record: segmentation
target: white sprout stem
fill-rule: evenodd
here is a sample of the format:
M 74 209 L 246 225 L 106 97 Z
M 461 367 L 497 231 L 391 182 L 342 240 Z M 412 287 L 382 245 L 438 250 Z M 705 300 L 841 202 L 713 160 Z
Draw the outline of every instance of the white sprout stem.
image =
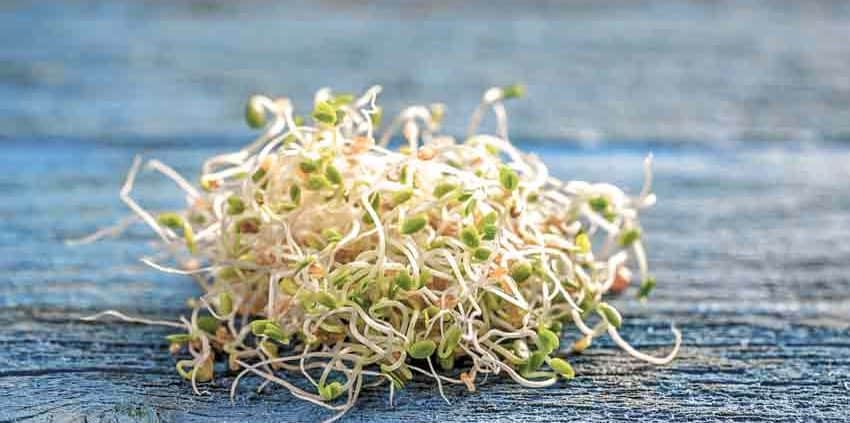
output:
M 120 235 L 131 225 L 139 221 L 139 216 L 135 215 L 130 215 L 121 219 L 115 224 L 111 226 L 102 228 L 86 236 L 79 238 L 65 240 L 66 245 L 71 246 L 86 245 L 100 240 L 106 238 L 116 237 Z
M 147 325 L 164 326 L 172 327 L 182 329 L 186 329 L 186 325 L 174 322 L 133 317 L 127 315 L 115 310 L 107 310 L 93 315 L 81 317 L 80 320 L 87 321 L 95 321 L 105 316 L 112 316 L 126 322 L 143 324 Z
M 147 165 L 151 168 L 158 171 L 172 180 L 192 198 L 196 198 L 200 197 L 199 192 L 184 178 L 172 168 L 155 159 L 148 161 Z
M 622 338 L 616 328 L 608 324 L 607 332 L 614 342 L 622 349 L 630 355 L 636 358 L 652 364 L 661 365 L 669 364 L 677 355 L 681 346 L 682 338 L 681 332 L 673 326 L 671 326 L 671 330 L 674 334 L 675 340 L 673 349 L 665 357 L 654 357 L 638 351 L 634 348 Z
M 126 205 L 153 229 L 160 237 L 164 242 L 169 242 L 170 238 L 162 227 L 157 223 L 156 219 L 134 201 L 130 196 L 134 184 L 135 178 L 139 170 L 141 163 L 141 157 L 137 155 L 134 159 L 123 186 L 120 192 L 120 196 Z
M 188 275 L 205 274 L 214 271 L 217 267 L 213 266 L 200 268 L 192 270 L 186 270 L 165 266 L 160 265 L 148 258 L 143 258 L 138 259 L 143 263 L 150 267 L 162 272 L 167 273 L 182 275 Z

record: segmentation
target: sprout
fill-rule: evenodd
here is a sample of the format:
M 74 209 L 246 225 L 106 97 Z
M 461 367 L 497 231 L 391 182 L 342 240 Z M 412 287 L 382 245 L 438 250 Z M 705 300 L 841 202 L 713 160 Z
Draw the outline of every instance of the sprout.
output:
M 530 372 L 537 370 L 545 361 L 547 357 L 546 353 L 542 351 L 536 351 L 531 354 L 526 362 L 525 371 Z
M 234 395 L 243 377 L 255 376 L 288 389 L 298 397 L 341 413 L 353 407 L 363 388 L 386 382 L 399 389 L 418 371 L 439 383 L 459 383 L 474 391 L 476 377 L 507 373 L 522 386 L 539 387 L 575 377 L 568 361 L 551 356 L 559 350 L 561 332 L 580 336 L 571 349 L 578 354 L 590 347 L 594 337 L 606 333 L 626 354 L 657 365 L 667 363 L 676 355 L 682 336 L 674 329 L 675 347 L 667 357 L 652 357 L 634 350 L 616 331 L 623 321 L 619 312 L 605 301 L 613 290 L 610 278 L 633 264 L 643 277 L 638 296 L 643 301 L 655 285 L 647 266 L 638 215 L 650 202 L 650 174 L 638 199 L 613 194 L 611 185 L 557 180 L 536 156 L 523 154 L 508 141 L 504 100 L 524 95 L 524 86 L 516 85 L 488 90 L 472 117 L 467 142 L 460 144 L 438 131 L 445 110 L 441 107 L 415 106 L 404 110 L 374 142 L 382 111 L 375 103 L 378 87 L 358 96 L 319 91 L 312 111 L 313 123 L 305 123 L 288 100 L 253 96 L 245 107 L 248 124 L 265 129 L 256 141 L 237 152 L 214 157 L 201 166 L 200 190 L 158 161 L 152 167 L 174 180 L 187 194 L 187 209 L 155 215 L 145 210 L 130 197 L 140 162 L 134 162 L 120 197 L 147 223 L 179 262 L 207 263 L 187 269 L 155 268 L 196 277 L 205 293 L 190 305 L 192 318 L 169 322 L 133 319 L 129 321 L 165 325 L 180 332 L 166 337 L 172 352 L 186 347 L 191 357 L 176 364 L 178 374 L 195 384 L 213 380 L 215 357 L 227 358 L 229 368 L 238 373 L 230 387 Z M 496 136 L 476 131 L 484 113 L 492 109 L 496 118 Z M 398 129 L 405 131 L 409 144 L 395 151 L 386 145 Z M 594 312 L 605 320 L 591 329 L 583 319 Z M 602 242 L 594 253 L 591 238 Z M 319 392 L 309 392 L 302 387 L 312 384 Z M 331 403 L 347 392 L 346 402 Z
M 460 234 L 461 239 L 464 244 L 471 248 L 477 248 L 480 244 L 480 238 L 477 230 L 472 226 L 468 226 L 463 229 Z
M 445 104 L 436 103 L 438 104 L 433 104 L 429 106 L 429 112 L 431 113 L 431 117 L 434 123 L 439 124 L 441 123 L 445 115 Z
M 177 213 L 163 213 L 159 215 L 157 221 L 161 225 L 176 230 L 182 229 L 185 242 L 185 244 L 190 253 L 194 253 L 196 246 L 194 238 L 194 233 L 191 225 L 180 216 Z
M 339 242 L 342 238 L 342 234 L 338 231 L 332 228 L 322 229 L 322 236 L 326 241 L 331 242 Z
M 246 104 L 245 113 L 245 119 L 250 128 L 257 129 L 263 127 L 266 123 L 266 118 L 265 109 L 263 105 L 263 97 L 255 95 L 250 97 Z
M 403 189 L 393 194 L 392 201 L 393 205 L 397 206 L 402 204 L 406 202 L 412 198 L 414 193 L 412 189 Z
M 245 205 L 243 201 L 240 197 L 234 195 L 227 199 L 227 213 L 231 215 L 237 215 L 243 213 L 245 210 Z
M 454 368 L 455 364 L 455 358 L 453 354 L 451 354 L 445 357 L 438 357 L 438 362 L 440 366 L 443 370 L 451 370 Z
M 337 305 L 336 303 L 336 299 L 331 295 L 326 292 L 319 292 L 315 294 L 315 298 L 316 302 L 330 309 L 335 309 Z
M 336 107 L 347 105 L 354 100 L 354 94 L 345 93 L 343 94 L 338 94 L 333 97 L 328 103 Z
M 193 379 L 198 382 L 207 382 L 212 380 L 214 375 L 214 371 L 212 355 L 210 355 L 198 365 L 193 369 Z
M 264 340 L 259 343 L 259 348 L 267 357 L 271 358 L 275 358 L 279 357 L 279 348 L 277 344 Z
M 469 200 L 472 196 L 472 194 L 470 191 L 466 191 L 461 193 L 457 196 L 457 201 L 462 202 Z M 468 212 L 467 208 L 469 208 L 470 204 L 474 205 L 474 201 L 470 201 L 464 209 L 465 215 L 469 213 Z
M 315 191 L 320 190 L 326 188 L 330 186 L 330 181 L 326 177 L 319 175 L 310 175 L 308 179 L 305 187 L 309 190 Z
M 258 319 L 260 320 L 255 320 L 250 323 L 251 331 L 253 334 L 259 336 L 263 334 L 267 325 L 274 323 L 267 319 Z
M 424 215 L 420 215 L 409 218 L 402 222 L 401 227 L 401 233 L 407 235 L 415 233 L 419 231 L 425 227 L 427 223 L 427 219 Z
M 441 359 L 452 357 L 455 349 L 458 345 L 462 335 L 460 327 L 455 326 L 451 326 L 443 336 L 438 349 L 438 357 Z
M 439 198 L 443 197 L 457 188 L 455 184 L 445 182 L 439 184 L 434 188 L 433 193 L 434 197 Z
M 431 272 L 427 269 L 422 269 L 420 272 L 419 285 L 422 286 L 427 285 L 431 282 L 432 278 L 432 276 Z
M 582 232 L 577 235 L 575 239 L 575 244 L 578 249 L 580 253 L 587 253 L 591 251 L 591 243 L 589 238 L 587 234 Z
M 537 333 L 538 348 L 548 354 L 558 349 L 560 344 L 559 337 L 553 332 L 549 330 L 544 328 L 540 328 Z
M 410 356 L 415 359 L 425 359 L 431 356 L 434 352 L 436 348 L 435 342 L 431 340 L 421 340 L 423 341 L 414 342 L 408 346 L 407 351 Z
M 218 309 L 218 313 L 224 316 L 228 315 L 232 312 L 233 308 L 232 297 L 227 293 L 221 293 L 218 297 L 218 302 L 219 304 Z
M 178 373 L 185 379 L 195 382 L 207 382 L 213 379 L 213 365 L 212 356 L 210 356 L 200 363 L 196 364 L 193 360 L 182 360 L 177 362 L 175 367 Z M 191 371 L 186 372 L 185 367 L 193 366 Z
M 299 186 L 297 185 L 292 185 L 289 190 L 289 197 L 292 202 L 296 205 L 300 204 L 301 194 L 301 190 Z
M 609 202 L 606 198 L 602 196 L 598 196 L 590 199 L 588 203 L 592 209 L 598 213 L 603 213 L 607 210 Z
M 379 128 L 382 120 L 383 110 L 380 106 L 376 106 L 373 113 L 370 114 L 371 125 L 372 124 L 374 128 Z
M 200 180 L 200 185 L 203 190 L 207 192 L 211 192 L 218 188 L 219 185 L 217 181 L 213 179 L 208 179 L 204 178 Z
M 290 296 L 294 296 L 298 291 L 298 287 L 292 278 L 283 278 L 278 282 L 278 286 L 280 291 Z
M 498 232 L 498 227 L 496 224 L 488 223 L 483 225 L 482 230 L 483 234 L 482 238 L 485 240 L 494 240 Z
M 320 102 L 316 104 L 312 114 L 313 119 L 318 122 L 328 125 L 332 126 L 337 123 L 337 117 L 336 108 L 327 102 Z
M 254 172 L 251 178 L 253 182 L 257 183 L 258 182 L 262 180 L 266 175 L 266 170 L 262 168 L 259 168 L 258 170 Z
M 567 379 L 573 379 L 575 376 L 575 372 L 572 366 L 567 361 L 560 358 L 551 358 L 548 363 L 551 368 L 561 376 Z
M 316 161 L 308 159 L 304 160 L 299 163 L 299 169 L 304 172 L 307 173 L 311 173 L 317 170 L 319 166 L 319 165 Z
M 256 336 L 264 336 L 274 340 L 286 344 L 290 343 L 288 337 L 278 323 L 266 319 L 251 321 L 251 332 Z
M 630 229 L 625 231 L 620 235 L 619 240 L 619 244 L 624 247 L 628 247 L 640 238 L 640 230 L 636 229 Z
M 414 280 L 410 274 L 406 271 L 396 274 L 395 280 L 396 284 L 402 289 L 407 290 L 415 289 L 416 285 Z
M 604 302 L 597 305 L 597 311 L 608 323 L 616 328 L 620 327 L 622 322 L 622 318 L 618 311 L 612 306 Z
M 331 401 L 339 397 L 343 392 L 343 387 L 339 382 L 335 381 L 328 384 L 319 387 L 319 392 L 322 398 L 326 401 Z
M 328 164 L 325 170 L 325 176 L 333 185 L 338 185 L 342 183 L 342 177 L 338 169 L 332 165 Z
M 193 254 L 196 252 L 196 245 L 194 236 L 194 232 L 191 225 L 186 222 L 183 227 L 185 243 L 188 251 Z
M 491 250 L 487 248 L 480 247 L 473 250 L 473 256 L 476 260 L 483 261 L 487 260 L 492 255 L 492 251 Z
M 505 99 L 511 99 L 523 97 L 525 95 L 526 89 L 524 85 L 520 84 L 515 84 L 503 87 L 502 88 L 502 97 Z
M 159 224 L 176 230 L 182 228 L 184 224 L 183 218 L 175 213 L 163 213 L 159 215 L 157 220 Z
M 164 337 L 168 342 L 174 344 L 186 343 L 191 341 L 195 339 L 195 337 L 189 334 L 174 334 Z
M 211 316 L 200 316 L 198 319 L 198 328 L 208 333 L 215 333 L 216 329 L 218 328 L 219 324 L 218 320 Z
M 530 263 L 526 262 L 519 262 L 514 265 L 511 269 L 511 278 L 515 280 L 517 283 L 521 283 L 527 280 L 532 274 L 533 269 Z
M 652 277 L 648 277 L 643 280 L 640 286 L 638 294 L 638 299 L 645 300 L 650 294 L 655 287 L 656 283 L 656 279 Z
M 502 187 L 509 191 L 513 191 L 518 187 L 519 183 L 519 177 L 517 173 L 512 169 L 508 166 L 502 165 L 499 169 L 499 180 Z

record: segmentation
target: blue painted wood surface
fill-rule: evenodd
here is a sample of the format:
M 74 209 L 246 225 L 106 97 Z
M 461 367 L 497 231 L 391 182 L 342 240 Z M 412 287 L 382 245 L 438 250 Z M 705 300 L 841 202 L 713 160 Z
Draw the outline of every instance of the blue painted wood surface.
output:
M 603 338 L 574 360 L 578 378 L 546 389 L 525 389 L 504 378 L 491 378 L 474 393 L 450 386 L 451 406 L 441 401 L 434 387 L 420 380 L 398 395 L 395 406 L 388 405 L 386 388 L 367 390 L 347 421 L 620 421 L 750 420 L 845 421 L 850 419 L 850 165 L 850 150 L 837 146 L 761 146 L 731 149 L 685 148 L 651 144 L 624 144 L 595 149 L 525 145 L 541 155 L 559 177 L 609 181 L 638 190 L 643 154 L 655 152 L 658 205 L 644 218 L 651 262 L 660 285 L 646 306 L 634 301 L 632 292 L 614 300 L 625 315 L 623 335 L 643 351 L 663 353 L 672 341 L 668 325 L 674 321 L 684 332 L 684 346 L 678 359 L 670 366 L 654 367 L 632 359 Z M 183 301 L 198 292 L 190 280 L 149 270 L 136 260 L 153 249 L 146 229 L 136 226 L 122 237 L 83 247 L 66 247 L 62 239 L 83 235 L 126 214 L 116 194 L 134 153 L 162 159 L 191 176 L 203 157 L 235 147 L 212 142 L 141 140 L 127 144 L 58 139 L 5 139 L 0 169 L 0 421 L 146 422 L 167 421 L 227 422 L 314 421 L 331 415 L 274 388 L 258 395 L 246 384 L 231 405 L 226 388 L 233 375 L 218 378 L 210 396 L 195 396 L 174 371 L 174 361 L 162 339 L 167 329 L 137 325 L 82 323 L 78 316 L 108 308 L 170 320 L 185 312 Z M 179 206 L 181 197 L 168 181 L 147 173 L 138 180 L 138 199 L 153 210 Z

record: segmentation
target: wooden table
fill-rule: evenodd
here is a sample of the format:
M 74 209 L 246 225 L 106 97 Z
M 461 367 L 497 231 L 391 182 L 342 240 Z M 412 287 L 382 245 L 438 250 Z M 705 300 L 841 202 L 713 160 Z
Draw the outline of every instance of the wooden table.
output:
M 394 407 L 388 404 L 386 387 L 366 391 L 347 421 L 537 421 L 834 420 L 850 420 L 850 151 L 840 146 L 777 145 L 702 147 L 650 144 L 630 144 L 587 149 L 531 145 L 561 177 L 615 182 L 635 192 L 640 186 L 641 158 L 649 151 L 655 152 L 658 205 L 644 218 L 651 263 L 660 285 L 646 306 L 636 302 L 632 292 L 614 300 L 625 316 L 623 335 L 643 351 L 665 354 L 673 340 L 668 328 L 672 321 L 684 332 L 684 348 L 672 365 L 656 367 L 633 360 L 602 337 L 583 355 L 572 358 L 579 377 L 546 389 L 525 389 L 502 377 L 492 378 L 475 393 L 449 387 L 450 406 L 443 402 L 432 385 L 419 381 L 398 395 Z M 168 329 L 118 323 L 83 323 L 77 317 L 108 308 L 161 319 L 172 319 L 185 312 L 184 300 L 197 293 L 194 283 L 182 277 L 160 274 L 143 266 L 136 258 L 152 252 L 151 236 L 140 226 L 120 238 L 71 249 L 62 240 L 83 235 L 126 214 L 116 192 L 134 153 L 158 157 L 190 175 L 196 174 L 201 157 L 235 147 L 210 140 L 135 140 L 123 143 L 54 139 L 4 140 L 4 154 L 0 155 L 0 413 L 0 421 L 104 421 L 135 422 L 170 421 L 228 422 L 312 421 L 332 415 L 276 389 L 260 394 L 245 386 L 231 405 L 226 387 L 232 376 L 220 377 L 210 396 L 196 396 L 174 370 L 174 361 L 162 339 Z M 149 174 L 140 178 L 138 196 L 148 208 L 180 207 L 181 196 L 166 180 Z

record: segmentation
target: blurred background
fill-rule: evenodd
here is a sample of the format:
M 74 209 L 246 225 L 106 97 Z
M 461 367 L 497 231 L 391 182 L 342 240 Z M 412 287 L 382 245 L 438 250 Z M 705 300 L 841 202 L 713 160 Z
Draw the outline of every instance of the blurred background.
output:
M 484 88 L 520 81 L 528 84 L 528 100 L 512 107 L 514 136 L 562 141 L 639 140 L 716 143 L 744 140 L 850 140 L 850 1 L 585 1 L 517 2 L 475 0 L 466 2 L 316 1 L 92 1 L 72 0 L 41 2 L 7 0 L 0 3 L 0 136 L 45 135 L 120 140 L 120 136 L 242 136 L 242 104 L 249 94 L 259 92 L 292 97 L 307 110 L 313 91 L 323 86 L 356 93 L 375 83 L 385 87 L 381 100 L 391 111 L 411 102 L 444 102 L 448 107 L 447 129 L 459 133 Z

